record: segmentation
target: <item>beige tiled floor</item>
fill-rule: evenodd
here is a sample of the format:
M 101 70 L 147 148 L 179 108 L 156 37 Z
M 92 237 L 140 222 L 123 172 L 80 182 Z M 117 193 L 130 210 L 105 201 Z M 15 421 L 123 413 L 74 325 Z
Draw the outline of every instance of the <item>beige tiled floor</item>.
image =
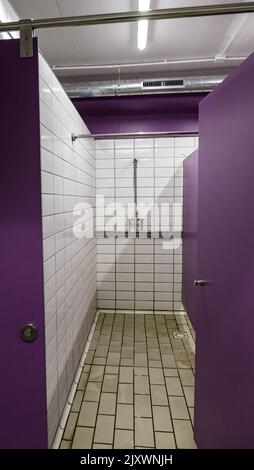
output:
M 195 448 L 193 437 L 194 385 L 194 346 L 195 334 L 187 317 L 182 315 L 148 314 L 144 315 L 100 313 L 72 407 L 61 444 L 61 448 L 85 449 L 126 448 L 156 448 L 160 449 L 187 448 Z M 189 338 L 179 339 L 174 337 L 174 332 L 186 332 Z

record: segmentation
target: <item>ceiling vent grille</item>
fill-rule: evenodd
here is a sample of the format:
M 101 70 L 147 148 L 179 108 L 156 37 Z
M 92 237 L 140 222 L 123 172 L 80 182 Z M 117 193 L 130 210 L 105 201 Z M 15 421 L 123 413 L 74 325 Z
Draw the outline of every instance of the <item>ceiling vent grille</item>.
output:
M 146 81 L 142 83 L 142 86 L 145 88 L 149 88 L 160 87 L 164 86 L 164 82 L 162 81 Z
M 179 86 L 184 86 L 184 80 L 182 79 L 177 79 L 175 80 L 167 80 L 163 83 L 165 83 L 165 86 L 170 86 L 174 87 Z
M 182 79 L 169 79 L 171 80 L 152 81 L 145 81 L 142 83 L 142 87 L 145 88 L 151 88 L 175 87 L 184 87 L 184 80 Z

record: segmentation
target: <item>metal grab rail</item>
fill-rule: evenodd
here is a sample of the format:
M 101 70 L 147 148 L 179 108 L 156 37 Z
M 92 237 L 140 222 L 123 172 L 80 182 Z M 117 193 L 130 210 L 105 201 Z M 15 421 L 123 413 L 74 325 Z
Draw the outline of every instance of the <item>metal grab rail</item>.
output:
M 73 142 L 79 139 L 88 139 L 93 138 L 97 140 L 108 140 L 125 139 L 138 138 L 142 139 L 147 138 L 152 138 L 175 137 L 193 137 L 198 136 L 198 131 L 164 131 L 160 132 L 138 132 L 120 133 L 98 134 L 75 134 L 73 133 L 71 137 Z
M 181 7 L 168 9 L 150 10 L 142 12 L 138 11 L 130 12 L 124 12 L 92 15 L 69 17 L 65 17 L 38 19 L 30 19 L 13 22 L 4 23 L 0 24 L 0 32 L 12 31 L 16 31 L 23 27 L 31 26 L 32 30 L 39 29 L 62 27 L 82 26 L 108 24 L 117 23 L 138 21 L 144 19 L 153 20 L 172 19 L 222 15 L 248 13 L 254 12 L 254 2 L 229 3 L 218 5 L 208 5 L 188 7 Z
M 200 17 L 233 14 L 251 13 L 254 12 L 254 2 L 229 3 L 218 5 L 208 5 L 188 7 L 181 7 L 168 9 L 150 10 L 142 12 L 138 11 L 113 13 L 81 16 L 38 19 L 27 19 L 14 22 L 0 23 L 0 32 L 16 31 L 20 30 L 21 46 L 21 57 L 31 57 L 33 53 L 32 39 L 33 31 L 37 29 L 96 25 L 119 23 L 134 22 L 145 19 L 150 20 L 156 20 Z

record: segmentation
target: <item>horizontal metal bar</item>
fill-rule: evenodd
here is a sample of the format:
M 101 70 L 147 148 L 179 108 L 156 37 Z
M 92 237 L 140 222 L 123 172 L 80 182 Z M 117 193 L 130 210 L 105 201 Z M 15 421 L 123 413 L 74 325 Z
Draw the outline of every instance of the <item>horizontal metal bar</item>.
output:
M 72 134 L 72 141 L 79 139 L 88 139 L 93 138 L 97 140 L 110 140 L 125 139 L 138 138 L 142 139 L 147 138 L 160 138 L 164 137 L 193 136 L 197 136 L 199 132 L 195 131 L 164 131 L 162 132 L 145 132 L 121 133 L 99 134 Z
M 229 3 L 218 5 L 208 5 L 189 7 L 185 7 L 144 11 L 124 12 L 103 14 L 82 16 L 64 17 L 41 19 L 21 20 L 17 22 L 0 23 L 0 32 L 9 31 L 16 31 L 25 26 L 29 23 L 33 30 L 38 29 L 65 27 L 80 26 L 97 25 L 117 23 L 135 22 L 143 19 L 154 20 L 172 19 L 183 18 L 200 17 L 231 14 L 250 13 L 254 12 L 254 2 Z

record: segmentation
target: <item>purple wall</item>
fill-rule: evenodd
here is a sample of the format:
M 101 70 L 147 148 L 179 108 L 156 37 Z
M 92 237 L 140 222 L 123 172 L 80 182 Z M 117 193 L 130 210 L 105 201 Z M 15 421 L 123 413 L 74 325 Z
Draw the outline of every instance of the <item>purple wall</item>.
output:
M 198 201 L 198 151 L 196 151 L 184 160 L 183 171 L 183 194 L 184 198 L 183 203 L 183 305 L 195 329 L 196 323 L 197 295 L 197 290 L 194 286 L 193 283 L 196 278 L 197 264 L 197 229 L 198 215 L 197 211 Z
M 198 107 L 200 102 L 207 94 L 197 93 L 190 94 L 179 94 L 127 96 L 119 97 L 87 98 L 74 99 L 73 102 L 89 129 L 93 133 L 110 133 L 147 131 L 152 132 L 185 130 L 188 131 L 198 131 Z
M 35 53 L 33 58 L 21 59 L 19 50 L 20 46 L 19 40 L 0 41 L 1 70 L 0 79 L 1 107 L 0 150 L 0 182 L 1 216 L 0 244 L 1 250 L 0 276 L 1 308 L 0 349 L 0 368 L 1 374 L 0 407 L 1 424 L 0 431 L 0 448 L 47 448 L 45 356 L 45 334 L 43 295 L 41 191 L 40 156 L 39 96 L 38 77 L 38 54 L 37 41 L 35 40 Z M 34 322 L 38 329 L 38 339 L 33 343 L 24 343 L 20 337 L 20 329 L 23 324 Z
M 254 219 L 253 214 L 254 192 L 254 68 L 254 53 L 234 71 L 216 90 L 203 100 L 200 106 L 199 184 L 198 225 L 198 277 L 210 281 L 207 286 L 199 289 L 199 300 L 197 330 L 196 366 L 195 429 L 195 437 L 199 448 L 254 448 L 254 434 L 253 430 L 254 414 L 254 351 L 253 330 L 254 326 L 253 307 L 254 265 Z

